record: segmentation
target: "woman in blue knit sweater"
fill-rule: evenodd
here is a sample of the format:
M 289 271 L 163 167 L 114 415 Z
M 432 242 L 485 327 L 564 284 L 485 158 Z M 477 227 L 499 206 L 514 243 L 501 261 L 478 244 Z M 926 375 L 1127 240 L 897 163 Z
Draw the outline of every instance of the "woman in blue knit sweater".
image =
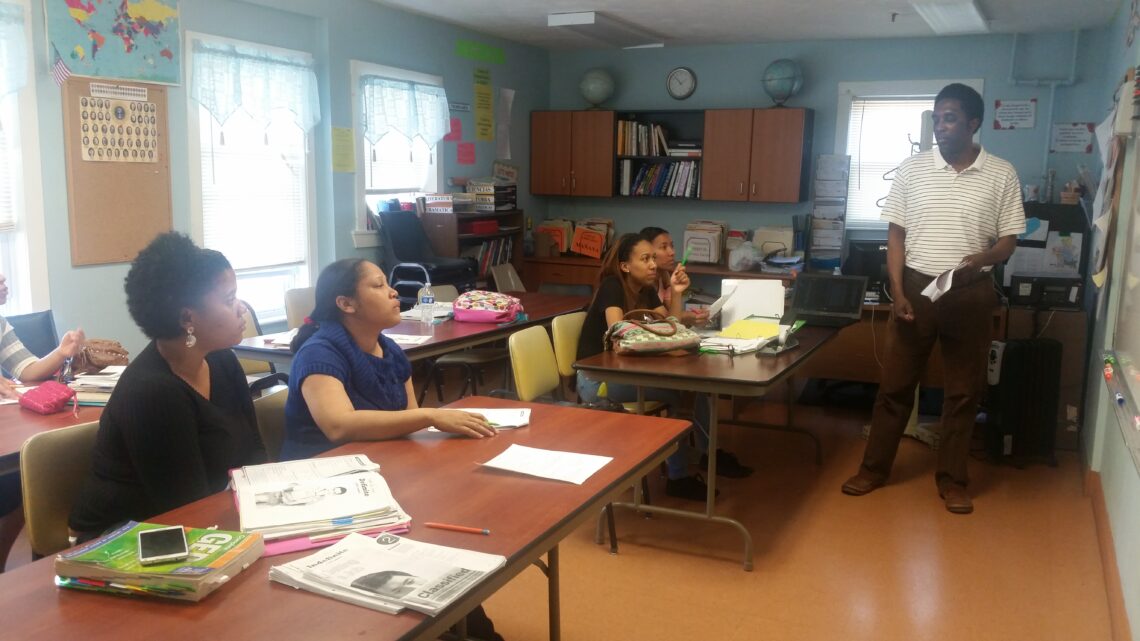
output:
M 289 395 L 286 404 L 286 432 L 281 459 L 307 458 L 345 442 L 394 438 L 434 425 L 439 430 L 476 438 L 493 436 L 496 432 L 482 415 L 456 410 L 419 408 L 412 388 L 410 363 L 399 346 L 380 332 L 401 322 L 397 292 L 389 285 L 383 272 L 373 263 L 360 259 L 344 259 L 327 266 L 318 277 L 315 294 L 316 304 L 308 322 L 300 330 L 292 345 L 295 354 L 289 378 Z

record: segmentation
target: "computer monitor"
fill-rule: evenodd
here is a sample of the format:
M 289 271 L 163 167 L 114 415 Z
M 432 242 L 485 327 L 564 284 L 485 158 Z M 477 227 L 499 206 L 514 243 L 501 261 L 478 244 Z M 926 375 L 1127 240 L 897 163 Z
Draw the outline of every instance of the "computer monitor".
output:
M 878 291 L 885 294 L 890 281 L 887 270 L 887 241 L 867 240 L 850 240 L 848 244 L 847 256 L 841 268 L 844 275 L 866 276 L 868 283 L 868 289 Z

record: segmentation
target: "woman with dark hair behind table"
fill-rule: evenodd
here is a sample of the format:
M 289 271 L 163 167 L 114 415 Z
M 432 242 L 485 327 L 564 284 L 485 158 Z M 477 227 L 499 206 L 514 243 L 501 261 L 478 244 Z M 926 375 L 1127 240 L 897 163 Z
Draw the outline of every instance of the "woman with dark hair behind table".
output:
M 652 226 L 641 229 L 640 235 L 650 242 L 654 250 L 654 257 L 657 269 L 656 287 L 658 295 L 663 304 L 668 306 L 672 299 L 671 276 L 677 265 L 675 247 L 670 232 L 662 228 Z M 684 309 L 683 304 L 678 317 L 686 326 L 704 326 L 708 319 L 707 310 L 688 311 Z
M 626 234 L 619 238 L 603 262 L 599 283 L 583 324 L 577 354 L 579 360 L 596 355 L 604 350 L 603 338 L 610 326 L 621 320 L 627 312 L 636 309 L 649 309 L 678 318 L 681 308 L 681 293 L 690 285 L 684 266 L 678 266 L 669 277 L 673 295 L 668 306 L 662 303 L 655 290 L 658 272 L 651 240 L 640 234 Z M 698 501 L 706 500 L 707 487 L 702 478 L 688 471 L 689 448 L 687 439 L 682 439 L 679 449 L 666 460 L 667 474 L 666 493 L 671 496 Z M 717 473 L 722 476 L 739 478 L 752 474 L 752 469 L 742 465 L 732 454 L 717 450 Z M 707 450 L 708 397 L 698 394 L 694 419 L 698 432 L 698 444 Z M 597 402 L 602 381 L 589 378 L 579 371 L 577 375 L 577 390 L 582 401 Z M 637 387 L 627 384 L 607 383 L 607 399 L 619 402 L 637 401 Z M 679 391 L 657 388 L 644 388 L 645 400 L 667 402 L 675 408 L 681 404 Z
M 150 342 L 123 373 L 103 413 L 95 443 L 91 474 L 74 504 L 69 524 L 79 539 L 89 539 L 128 520 L 143 520 L 225 489 L 230 469 L 266 461 L 264 449 L 259 436 L 252 401 L 244 373 L 230 348 L 241 340 L 244 328 L 243 305 L 236 297 L 236 275 L 225 257 L 217 251 L 199 248 L 186 236 L 170 232 L 156 237 L 135 259 L 125 281 L 128 310 Z
M 377 265 L 361 259 L 342 259 L 322 269 L 315 288 L 315 308 L 292 342 L 294 356 L 289 377 L 289 392 L 286 404 L 286 432 L 281 458 L 286 460 L 313 456 L 343 442 L 397 438 L 432 425 L 440 430 L 474 438 L 493 437 L 496 432 L 482 415 L 458 410 L 419 408 L 412 385 L 410 362 L 396 343 L 380 332 L 401 322 L 398 295 Z M 481 605 L 466 616 L 468 636 L 486 641 L 502 641 Z
M 396 438 L 433 425 L 440 430 L 476 438 L 492 436 L 496 433 L 482 415 L 456 410 L 419 408 L 412 387 L 410 362 L 397 344 L 380 332 L 400 323 L 399 299 L 378 266 L 363 259 L 344 259 L 327 266 L 318 277 L 315 293 L 315 308 L 291 344 L 295 354 L 290 373 L 288 398 L 286 404 L 286 433 L 280 458 L 287 460 L 310 457 L 345 442 Z

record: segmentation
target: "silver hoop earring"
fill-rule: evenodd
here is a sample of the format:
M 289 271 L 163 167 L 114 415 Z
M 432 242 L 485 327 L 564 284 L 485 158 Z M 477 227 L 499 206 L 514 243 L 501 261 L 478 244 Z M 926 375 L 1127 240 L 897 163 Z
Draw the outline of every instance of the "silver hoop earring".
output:
M 187 327 L 186 332 L 185 346 L 189 349 L 194 347 L 197 343 L 197 339 L 194 334 L 194 330 L 192 326 L 191 327 Z

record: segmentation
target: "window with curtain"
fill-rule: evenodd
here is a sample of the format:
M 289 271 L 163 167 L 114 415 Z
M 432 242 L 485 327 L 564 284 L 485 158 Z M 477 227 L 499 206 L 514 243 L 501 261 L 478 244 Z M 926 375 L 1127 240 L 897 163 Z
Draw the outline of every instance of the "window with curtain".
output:
M 934 98 L 944 86 L 958 81 L 983 93 L 983 81 L 979 79 L 939 79 L 866 82 L 840 82 L 838 88 L 839 96 L 835 148 L 851 157 L 846 220 L 848 229 L 886 230 L 886 224 L 880 220 L 881 209 L 890 188 L 890 174 L 902 161 L 918 151 L 924 121 L 930 120 L 925 112 L 933 109 Z
M 226 255 L 238 275 L 238 295 L 252 306 L 262 324 L 285 319 L 284 291 L 309 285 L 313 256 L 313 175 L 310 130 L 321 119 L 312 57 L 305 53 L 195 35 L 191 39 L 191 136 L 198 159 L 194 165 L 198 226 L 203 245 Z
M 33 209 L 29 199 L 38 189 L 38 157 L 29 154 L 37 146 L 34 86 L 28 83 L 30 60 L 30 41 L 24 3 L 0 2 L 0 272 L 7 278 L 9 290 L 7 304 L 0 308 L 0 313 L 8 315 L 35 311 L 33 268 L 30 258 L 28 231 L 30 217 L 43 215 Z
M 441 77 L 390 67 L 354 61 L 352 66 L 359 106 L 357 128 L 360 143 L 362 168 L 358 185 L 366 205 L 374 211 L 378 210 L 380 202 L 393 198 L 408 201 L 421 194 L 440 191 L 442 163 L 437 153 L 437 144 L 450 129 L 449 108 Z M 357 228 L 366 229 L 366 221 L 363 211 Z

